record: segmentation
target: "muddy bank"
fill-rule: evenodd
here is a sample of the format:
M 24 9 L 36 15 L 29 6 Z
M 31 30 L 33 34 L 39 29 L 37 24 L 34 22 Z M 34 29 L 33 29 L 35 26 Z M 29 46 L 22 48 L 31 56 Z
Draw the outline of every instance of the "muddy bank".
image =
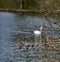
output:
M 51 14 L 56 14 L 60 13 L 60 10 L 50 11 L 48 12 L 36 10 L 28 10 L 20 9 L 22 10 L 16 9 L 0 9 L 0 11 L 8 12 L 12 12 L 23 13 L 34 13 L 47 15 L 53 13 Z

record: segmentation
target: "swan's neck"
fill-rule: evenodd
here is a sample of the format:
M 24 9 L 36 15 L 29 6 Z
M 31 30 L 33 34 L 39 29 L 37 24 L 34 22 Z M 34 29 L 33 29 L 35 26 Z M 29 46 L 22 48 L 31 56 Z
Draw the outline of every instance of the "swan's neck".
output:
M 43 29 L 41 25 L 40 30 L 40 32 L 42 32 L 42 28 Z

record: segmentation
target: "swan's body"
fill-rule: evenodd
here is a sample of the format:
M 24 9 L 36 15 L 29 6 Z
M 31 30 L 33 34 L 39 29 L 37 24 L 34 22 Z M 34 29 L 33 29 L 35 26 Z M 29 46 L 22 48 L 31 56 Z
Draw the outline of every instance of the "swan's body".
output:
M 34 34 L 38 35 L 42 33 L 41 32 L 37 30 L 33 32 L 35 33 Z

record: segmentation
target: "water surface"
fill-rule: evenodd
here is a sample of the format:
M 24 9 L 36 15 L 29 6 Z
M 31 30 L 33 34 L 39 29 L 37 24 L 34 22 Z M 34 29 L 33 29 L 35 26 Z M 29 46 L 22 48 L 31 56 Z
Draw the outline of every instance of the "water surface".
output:
M 24 49 L 19 49 L 19 46 L 17 42 L 17 39 L 23 39 L 27 36 L 29 36 L 33 35 L 33 32 L 31 32 L 37 29 L 39 30 L 40 26 L 44 26 L 45 28 L 43 29 L 51 28 L 50 24 L 49 23 L 46 19 L 47 18 L 38 17 L 40 16 L 26 15 L 18 14 L 14 13 L 4 12 L 0 12 L 0 62 L 42 62 L 42 55 L 43 57 L 46 53 L 47 54 L 44 48 L 38 47 L 40 48 L 38 52 L 36 54 L 36 50 L 35 52 L 31 51 L 33 50 L 31 49 L 27 51 L 22 50 Z M 54 24 L 55 23 L 50 22 L 53 28 L 55 28 L 59 29 L 59 26 Z M 52 52 L 51 50 L 50 53 L 48 52 L 50 55 L 54 54 L 52 55 L 54 56 L 58 54 L 56 51 L 53 51 L 53 53 Z M 54 59 L 53 62 L 58 62 L 59 62 L 58 59 L 55 61 L 55 58 L 52 59 Z M 31 39 L 27 41 L 33 41 Z

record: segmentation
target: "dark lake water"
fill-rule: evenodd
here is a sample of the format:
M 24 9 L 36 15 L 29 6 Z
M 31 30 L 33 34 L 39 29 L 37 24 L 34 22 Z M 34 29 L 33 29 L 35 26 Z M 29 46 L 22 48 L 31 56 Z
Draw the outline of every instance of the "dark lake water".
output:
M 58 28 L 56 29 L 60 29 L 60 27 L 57 25 L 53 23 L 52 24 L 53 19 L 48 19 L 51 20 L 51 22 L 47 21 L 47 19 L 46 18 L 38 17 L 40 16 L 26 15 L 13 13 L 5 12 L 0 12 L 0 62 L 42 62 L 41 58 L 42 60 L 42 57 L 40 57 L 45 55 L 45 50 L 42 50 L 40 47 L 40 52 L 39 52 L 35 54 L 35 51 L 34 54 L 31 48 L 29 51 L 24 51 L 21 49 L 19 49 L 19 46 L 17 42 L 16 43 L 17 39 L 24 39 L 25 36 L 28 36 L 33 35 L 33 32 L 31 32 L 37 29 L 39 30 L 40 26 L 44 26 L 45 27 L 44 30 L 48 28 L 52 28 L 53 26 L 54 29 Z M 50 55 L 54 55 L 54 56 L 59 53 L 55 51 L 51 52 L 50 50 Z M 54 58 L 53 62 L 60 62 L 58 60 L 54 60 L 56 59 Z M 31 41 L 33 40 L 28 40 Z

